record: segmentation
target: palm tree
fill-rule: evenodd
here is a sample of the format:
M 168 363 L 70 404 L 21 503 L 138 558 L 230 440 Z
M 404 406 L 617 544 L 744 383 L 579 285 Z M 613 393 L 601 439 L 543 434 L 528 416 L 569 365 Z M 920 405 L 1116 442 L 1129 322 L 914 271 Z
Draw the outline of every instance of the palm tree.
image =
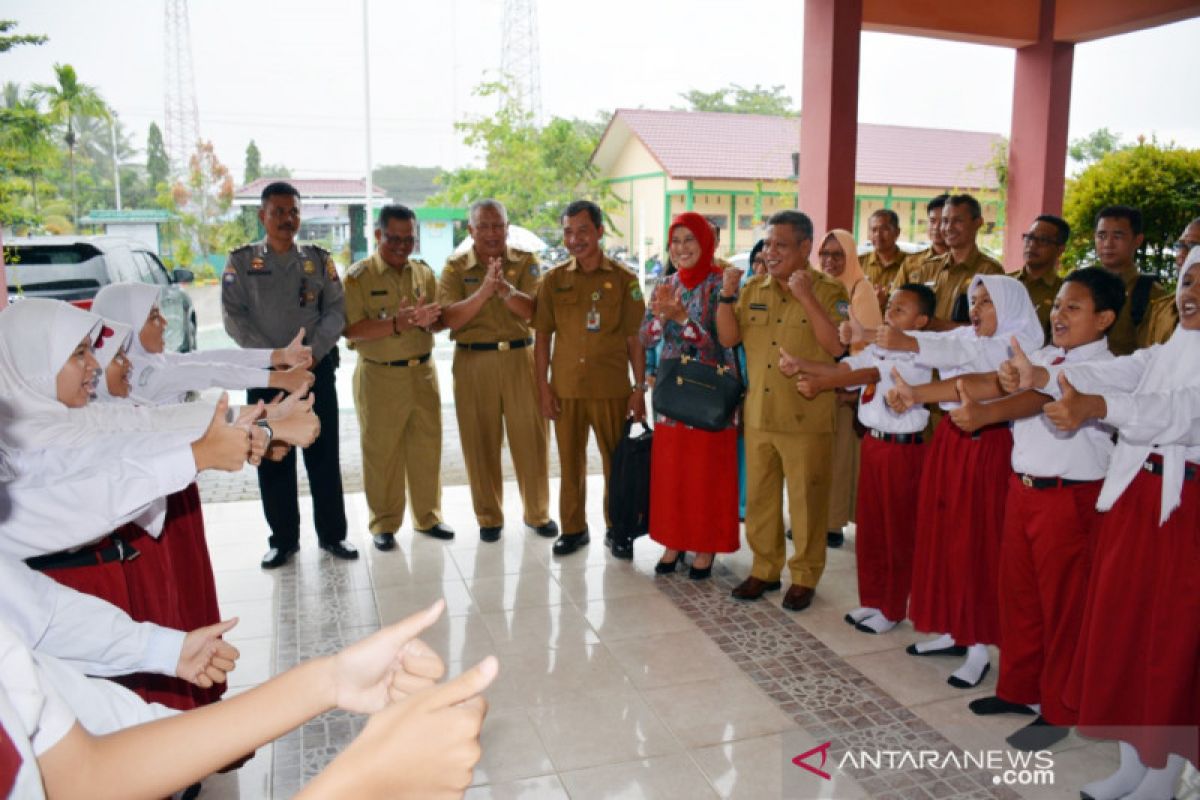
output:
M 53 164 L 58 154 L 50 139 L 51 123 L 39 110 L 35 101 L 28 97 L 23 97 L 19 84 L 7 82 L 2 86 L 3 103 L 0 109 L 0 121 L 5 132 L 5 143 L 21 156 L 13 171 L 30 179 L 34 214 L 40 215 L 39 201 L 38 178 L 47 166 Z
M 76 137 L 75 132 L 75 118 L 96 117 L 105 119 L 109 117 L 108 107 L 94 87 L 79 82 L 74 68 L 68 64 L 54 64 L 57 84 L 34 84 L 32 91 L 34 96 L 47 102 L 47 114 L 53 122 L 60 124 L 65 123 L 67 128 L 65 139 L 69 153 L 73 217 L 72 222 L 77 224 L 79 213 L 77 195 L 75 156 Z

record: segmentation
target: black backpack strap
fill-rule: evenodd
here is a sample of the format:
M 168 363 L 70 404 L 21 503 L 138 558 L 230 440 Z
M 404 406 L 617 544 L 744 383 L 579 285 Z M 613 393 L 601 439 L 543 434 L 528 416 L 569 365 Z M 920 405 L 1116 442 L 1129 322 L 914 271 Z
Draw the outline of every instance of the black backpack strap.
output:
M 1137 328 L 1145 317 L 1148 309 L 1151 289 L 1156 282 L 1156 276 L 1150 274 L 1140 273 L 1137 278 L 1129 299 L 1131 304 L 1131 317 L 1134 327 Z

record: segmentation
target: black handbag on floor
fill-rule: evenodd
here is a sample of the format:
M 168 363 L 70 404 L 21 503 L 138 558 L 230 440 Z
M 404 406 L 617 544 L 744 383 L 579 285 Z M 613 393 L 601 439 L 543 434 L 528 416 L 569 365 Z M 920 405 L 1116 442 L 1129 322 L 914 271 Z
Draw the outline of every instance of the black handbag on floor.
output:
M 628 419 L 625 423 L 622 436 L 611 457 L 609 482 L 608 513 L 612 525 L 614 541 L 631 540 L 648 532 L 650 501 L 650 478 L 653 431 L 647 422 L 641 422 L 643 430 L 638 436 L 631 436 L 634 420 Z
M 707 364 L 692 356 L 686 354 L 676 359 L 667 359 L 660 362 L 652 397 L 654 412 L 692 427 L 708 431 L 719 431 L 726 428 L 744 393 L 744 387 L 734 368 Z

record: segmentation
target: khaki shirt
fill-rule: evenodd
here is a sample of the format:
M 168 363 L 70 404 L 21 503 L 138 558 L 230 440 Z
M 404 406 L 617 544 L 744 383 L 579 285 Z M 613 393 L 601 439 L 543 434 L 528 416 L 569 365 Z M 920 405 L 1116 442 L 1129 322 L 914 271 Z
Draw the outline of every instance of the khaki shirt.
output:
M 796 391 L 794 380 L 783 376 L 778 369 L 779 351 L 781 347 L 791 354 L 831 365 L 835 360 L 820 346 L 807 313 L 786 287 L 769 275 L 753 277 L 742 289 L 734 309 L 739 326 L 746 355 L 748 391 L 744 402 L 745 424 L 757 430 L 786 433 L 832 433 L 836 398 L 832 392 L 821 393 L 815 400 L 807 400 Z M 815 295 L 835 326 L 847 318 L 849 301 L 845 288 L 840 282 L 809 267 Z
M 1050 316 L 1055 298 L 1063 283 L 1063 279 L 1054 268 L 1049 269 L 1041 276 L 1036 278 L 1030 275 L 1026 267 L 1023 267 L 1016 277 L 1026 288 L 1045 333 L 1047 342 L 1051 341 Z
M 506 306 L 503 298 L 495 294 L 484 304 L 475 317 L 459 329 L 451 332 L 450 338 L 464 344 L 490 343 L 526 339 L 530 334 L 529 325 Z M 462 301 L 480 289 L 488 271 L 486 263 L 479 262 L 473 248 L 462 255 L 448 259 L 439 281 L 437 301 L 443 307 Z M 540 273 L 539 262 L 533 253 L 509 247 L 503 259 L 503 271 L 507 281 L 519 291 L 531 297 L 536 296 Z
M 579 268 L 574 258 L 551 269 L 544 276 L 538 289 L 533 327 L 540 333 L 554 334 L 551 367 L 551 384 L 559 398 L 602 399 L 627 397 L 630 391 L 628 340 L 638 334 L 646 310 L 637 276 L 611 259 L 604 257 L 598 270 L 588 273 Z
M 346 320 L 347 328 L 365 319 L 377 320 L 389 319 L 395 315 L 402 301 L 407 300 L 410 305 L 432 301 L 437 292 L 437 281 L 431 268 L 421 260 L 411 259 L 400 270 L 390 267 L 377 252 L 367 258 L 352 265 L 345 279 Z M 411 328 L 400 333 L 368 341 L 349 341 L 348 345 L 368 361 L 387 362 L 406 360 L 430 354 L 434 344 L 432 334 L 420 328 Z
M 876 287 L 882 287 L 893 288 L 905 282 L 904 278 L 910 269 L 909 264 L 912 259 L 903 252 L 898 250 L 896 260 L 891 263 L 885 264 L 877 251 L 873 251 L 865 256 L 861 261 L 863 271 L 869 283 Z
M 1143 324 L 1139 330 L 1139 341 L 1141 347 L 1149 347 L 1155 344 L 1165 344 L 1170 338 L 1179 324 L 1179 317 L 1175 295 L 1165 294 L 1156 300 L 1151 301 Z
M 1135 331 L 1132 314 L 1133 300 L 1133 291 L 1139 275 L 1137 265 L 1131 263 L 1118 275 L 1126 287 L 1126 300 L 1114 324 L 1108 333 L 1110 351 L 1119 356 L 1132 354 L 1138 348 L 1146 347 L 1149 343 L 1146 335 L 1148 331 L 1155 302 L 1165 296 L 1169 296 L 1163 286 L 1155 280 L 1151 287 L 1148 304 L 1140 327 Z
M 952 262 L 953 254 L 949 251 L 941 256 L 935 257 L 929 260 L 923 274 L 924 282 L 932 288 L 936 296 L 935 317 L 949 321 L 958 299 L 966 294 L 973 279 L 977 274 L 990 275 L 1003 275 L 1004 271 L 1000 263 L 985 254 L 976 247 L 968 258 L 961 264 Z
M 926 283 L 926 273 L 931 272 L 931 263 L 941 257 L 930 247 L 922 251 L 909 255 L 904 265 L 904 275 L 898 279 L 896 286 L 906 282 L 921 283 Z

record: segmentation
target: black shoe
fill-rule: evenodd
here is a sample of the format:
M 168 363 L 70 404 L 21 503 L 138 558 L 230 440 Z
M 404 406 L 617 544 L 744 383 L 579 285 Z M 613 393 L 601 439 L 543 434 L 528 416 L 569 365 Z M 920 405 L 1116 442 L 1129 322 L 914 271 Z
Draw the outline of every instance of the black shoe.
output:
M 1010 735 L 1006 739 L 1009 745 L 1018 750 L 1029 752 L 1046 750 L 1067 736 L 1069 732 L 1069 728 L 1051 724 L 1043 717 L 1039 715 L 1033 722 Z
M 281 548 L 271 547 L 262 558 L 260 566 L 264 569 L 275 569 L 284 565 L 289 561 L 291 557 L 297 553 L 299 549 L 298 545 Z
M 971 701 L 968 706 L 975 715 L 1013 714 L 1033 716 L 1037 713 L 1026 704 L 1013 703 L 1002 699 L 996 696 L 990 696 Z
M 964 689 L 968 689 L 973 688 L 981 684 L 991 670 L 990 661 L 984 668 L 977 679 L 974 683 L 970 683 L 957 677 L 952 675 L 947 679 L 947 683 L 955 688 Z
M 502 526 L 482 526 L 480 529 L 480 540 L 487 543 L 494 543 L 500 539 L 502 530 Z
M 373 534 L 372 537 L 375 548 L 384 552 L 396 549 L 395 533 L 382 532 Z
M 625 537 L 611 538 L 610 550 L 614 558 L 625 560 L 633 560 L 633 539 Z
M 699 568 L 692 566 L 689 570 L 688 577 L 692 580 L 702 580 L 707 579 L 711 576 L 713 563 L 710 563 L 709 567 Z
M 536 526 L 528 525 L 538 535 L 545 538 L 556 538 L 559 534 L 559 528 L 555 521 L 550 520 L 543 524 Z
M 844 543 L 844 534 L 840 531 L 827 531 L 827 546 L 831 548 L 841 548 Z
M 918 651 L 916 643 L 910 645 L 906 648 L 906 652 L 910 655 L 925 657 L 932 656 L 953 656 L 962 657 L 966 655 L 968 649 L 964 646 L 956 645 L 934 650 Z
M 456 532 L 450 527 L 443 523 L 439 522 L 427 529 L 416 529 L 416 532 L 439 540 L 453 540 Z
M 684 552 L 680 551 L 672 561 L 668 562 L 660 560 L 655 566 L 655 573 L 662 575 L 674 573 L 683 560 Z
M 573 553 L 582 546 L 590 544 L 590 536 L 586 530 L 582 532 L 574 534 L 563 534 L 554 544 L 552 550 L 554 555 L 559 556 L 569 555 Z
M 320 543 L 319 547 L 338 559 L 343 560 L 355 560 L 359 558 L 359 553 L 352 544 L 343 540 L 329 543 Z

